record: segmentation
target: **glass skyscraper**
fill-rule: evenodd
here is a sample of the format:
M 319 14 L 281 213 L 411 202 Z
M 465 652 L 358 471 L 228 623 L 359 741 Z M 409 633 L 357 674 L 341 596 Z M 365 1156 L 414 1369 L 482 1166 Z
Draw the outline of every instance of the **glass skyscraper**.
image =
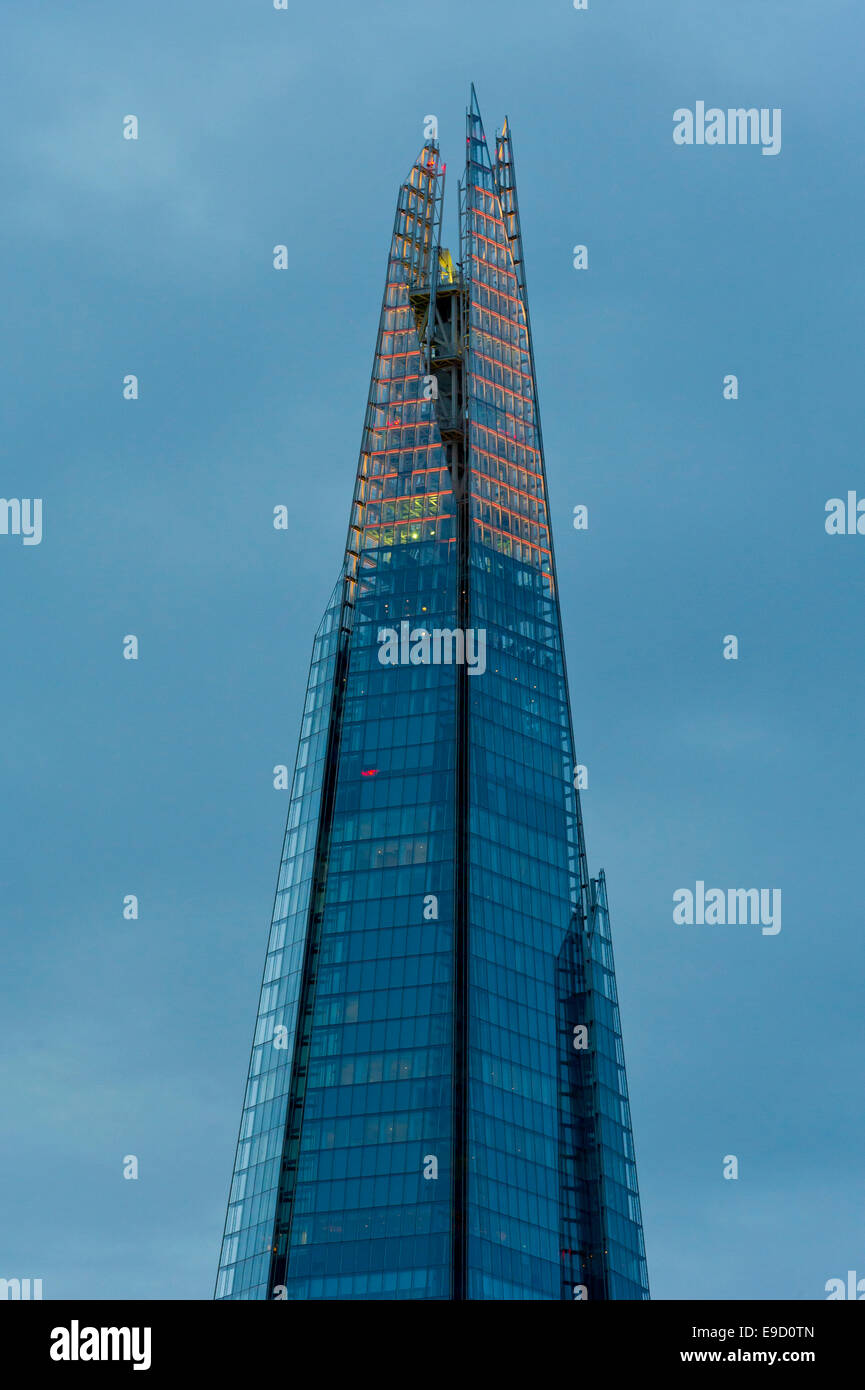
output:
M 587 871 L 547 496 L 510 129 L 506 120 L 491 157 L 473 89 L 459 204 L 459 255 L 440 245 L 445 172 L 436 138 L 427 139 L 399 192 L 344 562 L 315 639 L 217 1282 L 217 1299 L 609 1300 L 649 1298 L 604 877 Z

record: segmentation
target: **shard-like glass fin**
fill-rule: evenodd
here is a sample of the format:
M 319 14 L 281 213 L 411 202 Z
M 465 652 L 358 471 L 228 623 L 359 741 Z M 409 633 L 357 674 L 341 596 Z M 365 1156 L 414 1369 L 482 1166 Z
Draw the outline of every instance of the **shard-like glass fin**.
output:
M 487 672 L 471 683 L 469 779 L 470 830 L 469 1081 L 470 1143 L 468 1297 L 483 1299 L 558 1299 L 563 1295 L 560 1245 L 557 996 L 556 963 L 579 893 L 571 748 L 566 686 L 553 578 L 551 543 L 526 315 L 505 218 L 478 114 L 470 109 L 464 196 L 464 265 L 470 317 L 467 381 L 469 440 L 471 623 L 486 632 Z
M 215 1294 L 216 1298 L 252 1299 L 269 1298 L 268 1283 L 296 1029 L 300 985 L 316 859 L 322 797 L 344 635 L 341 629 L 343 578 L 339 578 L 315 638 L 261 992 Z
M 283 1176 L 272 1281 L 288 1299 L 426 1299 L 450 1296 L 451 965 L 452 931 L 454 668 L 407 660 L 416 628 L 454 627 L 456 604 L 455 506 L 434 397 L 424 391 L 425 363 L 418 332 L 429 306 L 431 269 L 436 271 L 441 171 L 436 148 L 426 145 L 401 191 L 391 248 L 348 546 L 348 565 L 356 580 L 349 600 L 353 608 L 326 867 L 315 923 L 312 961 L 304 989 L 306 1072 L 295 1076 L 286 1149 L 296 1159 Z M 395 662 L 383 664 L 382 632 L 396 643 Z
M 594 954 L 608 937 L 605 899 L 593 905 L 594 936 L 572 926 L 586 921 L 587 882 L 549 516 L 510 133 L 505 122 L 493 172 L 475 100 L 467 121 L 467 162 L 463 195 L 463 256 L 470 324 L 466 379 L 469 450 L 471 624 L 486 632 L 487 673 L 471 684 L 469 752 L 469 1113 L 468 1298 L 568 1298 L 576 1282 L 562 1253 L 564 1204 L 558 1189 L 562 1140 L 560 1094 L 561 969 L 568 942 L 575 967 L 597 976 Z M 633 1146 L 627 1118 L 611 1148 L 611 1115 L 627 1116 L 627 1094 L 600 1089 L 600 1117 L 577 1137 L 601 1152 L 595 1207 L 604 1277 L 593 1285 L 595 1297 L 646 1297 L 647 1290 L 630 1256 L 641 1248 L 637 1191 L 619 1183 Z M 589 1034 L 608 1087 L 607 1058 L 622 1052 L 617 1013 L 594 994 Z

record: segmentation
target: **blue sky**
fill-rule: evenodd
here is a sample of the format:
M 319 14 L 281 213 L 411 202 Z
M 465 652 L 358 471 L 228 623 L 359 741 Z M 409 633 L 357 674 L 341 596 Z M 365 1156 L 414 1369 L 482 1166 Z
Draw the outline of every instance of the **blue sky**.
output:
M 3 1057 L 0 1061 L 0 1277 L 42 1277 L 45 1297 L 203 1298 L 212 1292 L 286 806 L 270 769 L 293 760 L 311 639 L 341 561 L 396 191 L 435 112 L 448 169 L 450 228 L 472 79 L 491 136 L 507 111 L 512 123 L 576 736 L 590 776 L 584 804 L 591 869 L 607 871 L 652 1291 L 655 1298 L 814 1298 L 851 1267 L 865 1275 L 862 1074 L 863 575 L 865 536 L 827 537 L 825 501 L 865 487 L 861 439 L 863 300 L 860 59 L 865 23 L 856 0 L 590 0 L 590 9 L 485 0 L 273 7 L 269 0 L 125 6 L 89 0 L 70 7 L 23 4 L 8 14 L 2 117 L 4 322 L 0 354 L 0 495 L 44 499 L 43 543 L 0 535 L 0 803 Z M 705 105 L 782 108 L 782 152 L 674 145 L 673 110 Z M 783 930 L 674 926 L 672 893 L 695 884 L 782 889 Z M 274 244 L 289 246 L 292 271 L 272 270 Z M 124 634 L 140 637 L 139 662 L 121 659 Z M 122 400 L 125 374 L 140 376 L 140 400 Z M 125 114 L 140 117 L 139 141 L 121 139 Z M 726 633 L 739 636 L 739 661 L 721 659 Z M 740 399 L 722 400 L 724 374 L 738 375 Z M 270 526 L 276 504 L 290 506 L 288 532 Z M 574 244 L 589 246 L 589 270 L 572 269 Z M 140 1180 L 123 1181 L 122 1159 L 138 1155 Z M 122 920 L 127 893 L 140 897 L 139 921 Z M 576 503 L 590 508 L 586 533 L 570 525 Z M 738 1155 L 739 1180 L 722 1179 L 724 1155 Z

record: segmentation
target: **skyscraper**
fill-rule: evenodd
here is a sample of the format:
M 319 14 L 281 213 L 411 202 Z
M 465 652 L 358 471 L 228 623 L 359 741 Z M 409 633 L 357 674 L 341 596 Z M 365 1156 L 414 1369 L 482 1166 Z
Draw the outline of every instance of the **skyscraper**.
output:
M 546 487 L 511 139 L 506 119 L 491 158 L 473 88 L 459 203 L 459 256 L 440 245 L 445 175 L 437 138 L 427 138 L 399 193 L 344 563 L 315 639 L 216 1290 L 219 1299 L 646 1299 L 648 1288 L 604 878 L 590 879 L 586 861 Z

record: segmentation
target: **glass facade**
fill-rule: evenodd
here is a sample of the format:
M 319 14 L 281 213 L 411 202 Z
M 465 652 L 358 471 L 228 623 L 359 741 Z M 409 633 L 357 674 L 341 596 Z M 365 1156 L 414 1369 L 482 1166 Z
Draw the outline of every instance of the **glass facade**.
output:
M 436 140 L 426 141 L 399 194 L 343 570 L 316 638 L 216 1290 L 219 1299 L 644 1299 L 648 1289 L 603 875 L 591 881 L 586 866 L 539 422 L 510 134 L 506 122 L 491 159 L 473 92 L 460 206 L 460 260 L 439 244 L 445 175 Z

